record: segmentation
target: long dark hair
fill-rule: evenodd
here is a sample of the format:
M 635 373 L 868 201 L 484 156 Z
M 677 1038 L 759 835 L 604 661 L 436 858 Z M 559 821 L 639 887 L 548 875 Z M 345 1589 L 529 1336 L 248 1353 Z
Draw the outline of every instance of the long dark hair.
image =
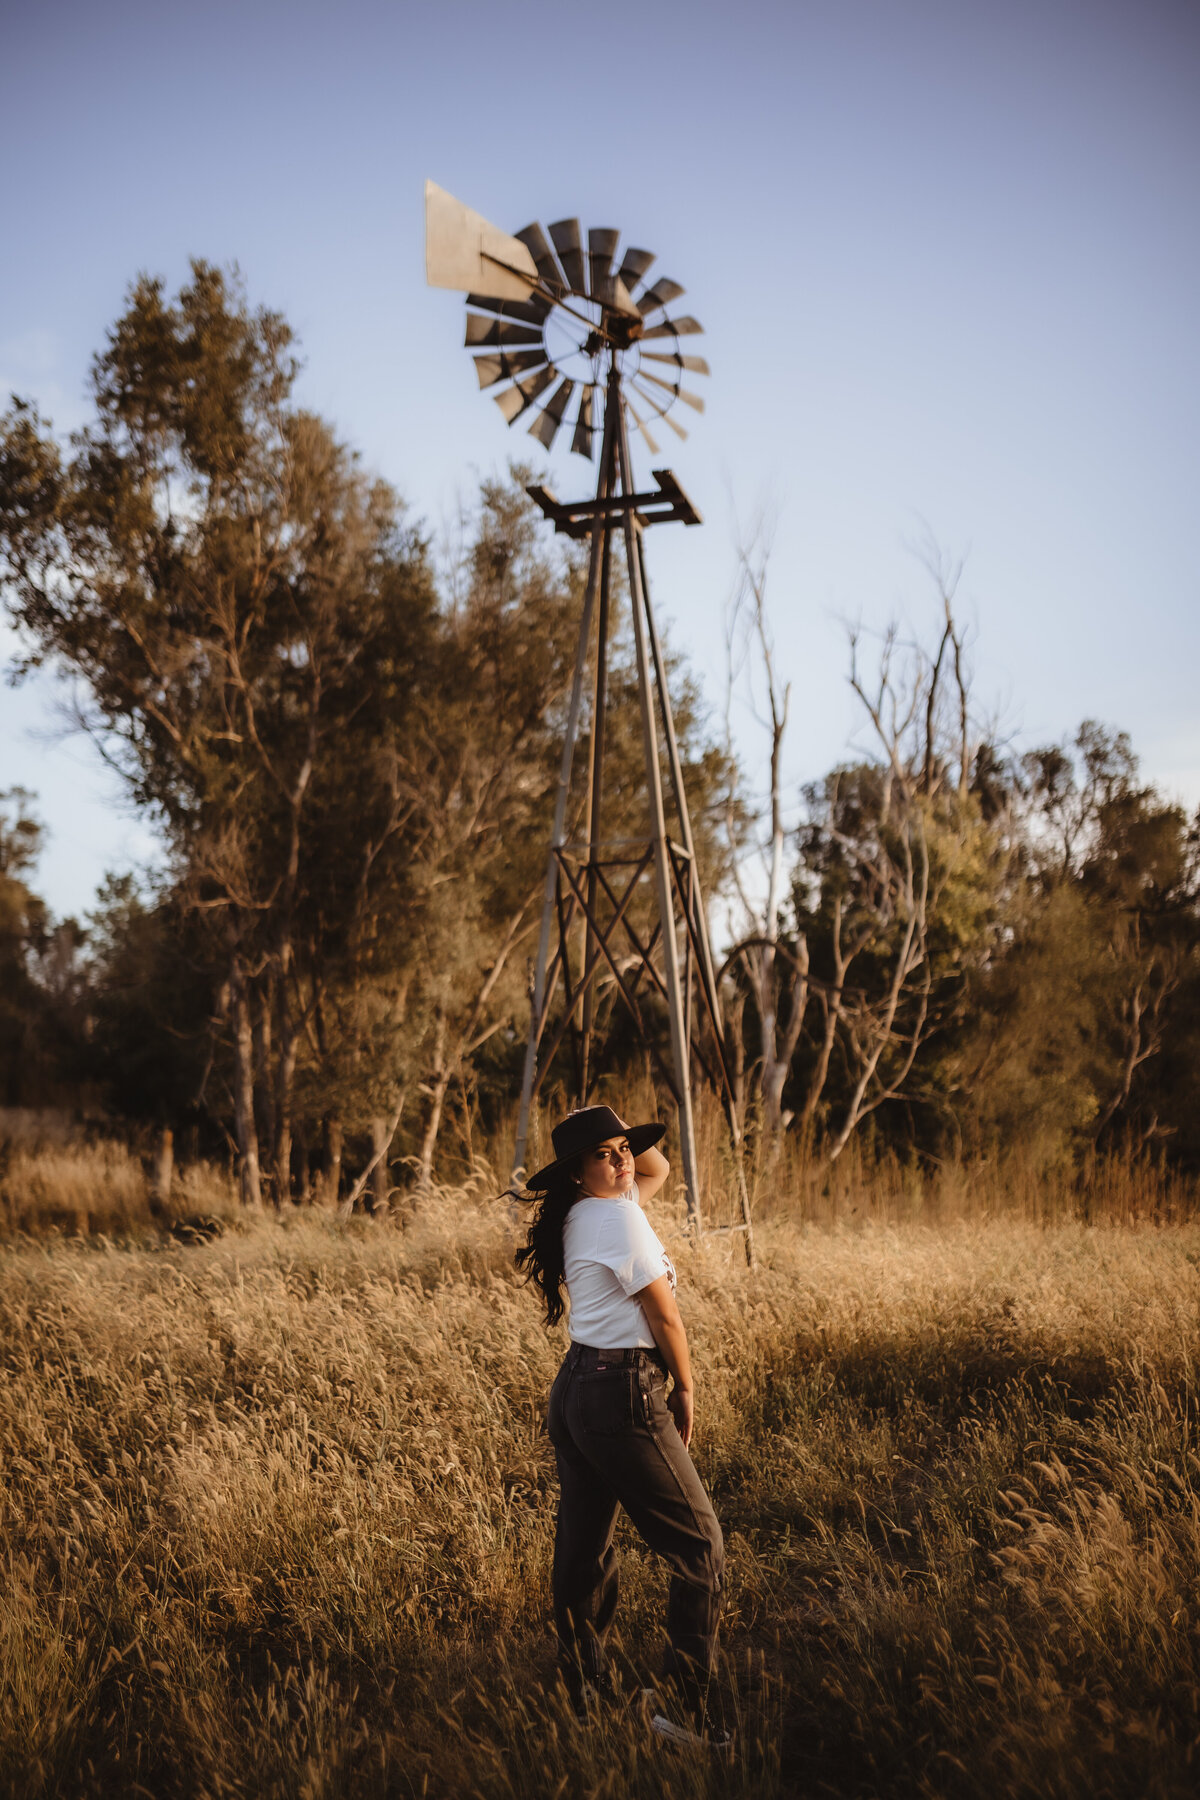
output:
M 524 1245 L 516 1251 L 514 1261 L 524 1270 L 525 1280 L 539 1288 L 544 1302 L 547 1326 L 554 1326 L 562 1318 L 565 1308 L 563 1289 L 564 1274 L 563 1229 L 567 1214 L 581 1192 L 578 1159 L 572 1159 L 551 1178 L 533 1216 Z

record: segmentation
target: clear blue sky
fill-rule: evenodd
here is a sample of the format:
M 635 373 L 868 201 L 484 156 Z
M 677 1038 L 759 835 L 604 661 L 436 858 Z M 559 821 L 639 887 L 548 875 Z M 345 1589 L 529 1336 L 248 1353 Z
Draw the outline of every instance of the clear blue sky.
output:
M 845 684 L 845 617 L 929 628 L 932 594 L 906 545 L 928 525 L 949 553 L 967 556 L 961 605 L 976 634 L 977 691 L 1021 745 L 1061 738 L 1088 715 L 1129 730 L 1147 775 L 1190 805 L 1200 802 L 1200 578 L 1197 296 L 1200 292 L 1200 7 L 1192 0 L 816 0 L 811 4 L 442 4 L 74 3 L 6 6 L 0 30 L 0 390 L 35 397 L 64 432 L 84 421 L 88 363 L 139 270 L 181 281 L 190 255 L 241 264 L 252 299 L 284 310 L 304 342 L 303 392 L 436 529 L 477 477 L 536 447 L 476 391 L 456 296 L 423 286 L 422 185 L 428 175 L 509 230 L 570 214 L 654 249 L 706 327 L 708 413 L 669 460 L 707 520 L 703 529 L 663 528 L 649 540 L 658 610 L 719 706 L 723 609 L 732 578 L 732 513 L 772 501 L 779 520 L 770 585 L 782 666 L 795 685 L 789 767 L 795 780 L 816 776 L 844 754 L 856 722 Z M 38 883 L 58 912 L 85 910 L 101 872 L 145 853 L 147 842 L 84 743 L 54 742 L 55 686 L 42 680 L 0 693 L 0 784 L 33 788 L 51 834 Z M 582 492 L 588 468 L 562 446 L 549 459 L 553 486 Z

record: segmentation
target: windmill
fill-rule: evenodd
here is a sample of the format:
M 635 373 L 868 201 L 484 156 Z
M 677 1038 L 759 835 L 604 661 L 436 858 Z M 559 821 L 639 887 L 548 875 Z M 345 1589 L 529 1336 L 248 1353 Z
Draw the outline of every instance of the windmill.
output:
M 672 521 L 698 526 L 700 517 L 669 469 L 654 469 L 652 490 L 637 490 L 630 457 L 630 422 L 656 457 L 654 430 L 663 425 L 683 439 L 676 408 L 704 409 L 684 379 L 709 374 L 707 362 L 682 347 L 703 329 L 692 316 L 670 311 L 685 290 L 671 279 L 648 280 L 654 254 L 630 247 L 618 258 L 619 232 L 608 228 L 589 229 L 586 242 L 575 218 L 508 235 L 431 182 L 426 182 L 426 258 L 428 283 L 467 293 L 466 335 L 481 390 L 490 391 L 510 427 L 529 415 L 529 432 L 547 451 L 569 423 L 572 451 L 599 461 L 594 495 L 563 504 L 543 485 L 528 490 L 556 531 L 591 542 L 588 573 L 563 745 L 531 998 L 531 1013 L 513 1169 L 523 1169 L 532 1107 L 543 1073 L 566 1039 L 573 1054 L 577 1104 L 586 1105 L 597 1078 L 593 1055 L 599 977 L 606 975 L 627 1006 L 676 1103 L 688 1212 L 697 1234 L 702 1220 L 692 1096 L 692 1063 L 703 1069 L 722 1100 L 733 1143 L 742 1221 L 747 1261 L 752 1260 L 752 1236 L 731 1070 L 661 645 L 650 601 L 643 540 L 649 526 Z M 632 614 L 650 827 L 643 839 L 605 839 L 605 739 L 614 541 L 624 550 Z M 585 816 L 580 837 L 568 836 L 568 800 L 588 671 L 591 675 L 591 751 Z M 669 1024 L 669 1059 L 643 1021 L 646 1001 L 664 1006 Z M 656 923 L 647 928 L 635 903 L 646 882 L 652 882 Z

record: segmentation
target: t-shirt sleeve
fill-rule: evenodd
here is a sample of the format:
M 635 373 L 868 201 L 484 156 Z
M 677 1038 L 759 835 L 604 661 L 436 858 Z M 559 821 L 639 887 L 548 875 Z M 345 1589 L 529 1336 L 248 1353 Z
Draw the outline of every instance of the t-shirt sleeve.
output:
M 671 1275 L 674 1287 L 674 1270 L 664 1247 L 639 1206 L 621 1208 L 618 1216 L 604 1223 L 597 1248 L 597 1260 L 610 1268 L 626 1294 L 631 1297 L 665 1274 Z

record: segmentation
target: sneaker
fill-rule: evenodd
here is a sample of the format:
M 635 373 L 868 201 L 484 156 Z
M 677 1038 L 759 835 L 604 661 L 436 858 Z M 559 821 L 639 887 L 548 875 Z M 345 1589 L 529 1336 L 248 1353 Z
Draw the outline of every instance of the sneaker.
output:
M 687 1707 L 680 1705 L 672 1708 L 670 1713 L 662 1709 L 662 1702 L 654 1689 L 645 1689 L 642 1695 L 648 1707 L 655 1707 L 650 1720 L 650 1730 L 665 1740 L 687 1748 L 706 1748 L 721 1755 L 732 1751 L 734 1739 L 713 1707 L 704 1700 Z
M 565 1685 L 573 1712 L 580 1723 L 586 1723 L 589 1716 L 589 1704 L 594 1711 L 598 1704 L 604 1708 L 613 1705 L 622 1697 L 610 1671 L 606 1667 L 595 1675 L 583 1674 L 575 1667 L 567 1668 L 560 1666 L 560 1674 Z

